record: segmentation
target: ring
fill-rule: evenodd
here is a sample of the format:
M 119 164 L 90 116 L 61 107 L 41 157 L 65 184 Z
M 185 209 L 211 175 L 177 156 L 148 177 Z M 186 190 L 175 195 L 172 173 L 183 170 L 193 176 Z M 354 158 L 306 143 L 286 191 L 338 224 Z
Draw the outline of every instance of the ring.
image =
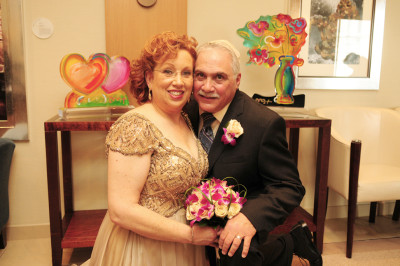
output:
M 239 235 L 237 235 L 234 237 L 240 240 L 243 238 Z

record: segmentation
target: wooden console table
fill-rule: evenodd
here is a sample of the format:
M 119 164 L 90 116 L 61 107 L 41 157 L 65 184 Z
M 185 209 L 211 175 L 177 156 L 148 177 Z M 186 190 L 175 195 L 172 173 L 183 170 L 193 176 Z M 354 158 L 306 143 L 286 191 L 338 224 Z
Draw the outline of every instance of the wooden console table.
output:
M 73 206 L 72 172 L 71 139 L 71 131 L 108 131 L 110 127 L 115 121 L 117 117 L 106 116 L 74 119 L 60 119 L 59 116 L 55 116 L 44 123 L 46 152 L 48 190 L 50 221 L 52 256 L 52 262 L 54 266 L 60 266 L 62 262 L 62 248 L 93 247 L 98 230 L 107 210 L 74 211 Z M 59 143 L 58 132 L 60 132 L 62 171 L 63 180 L 61 180 L 58 149 Z M 63 185 L 64 198 L 62 202 L 60 191 L 60 181 Z M 61 207 L 62 203 L 66 214 L 62 218 Z
M 284 224 L 274 229 L 273 233 L 289 232 L 293 225 L 302 219 L 307 222 L 310 229 L 313 233 L 314 240 L 319 251 L 322 253 L 323 249 L 323 241 L 326 212 L 327 192 L 327 185 L 329 161 L 331 126 L 331 120 L 315 116 L 305 114 L 301 114 L 279 113 L 286 120 L 286 126 L 290 132 L 288 141 L 290 150 L 297 164 L 298 158 L 299 138 L 300 128 L 318 128 L 318 142 L 316 162 L 314 203 L 313 216 L 300 207 L 296 208 L 288 217 Z
M 71 148 L 71 131 L 108 131 L 110 127 L 118 117 L 103 116 L 87 118 L 61 119 L 56 116 L 44 122 L 46 153 L 49 206 L 51 236 L 52 258 L 53 265 L 58 266 L 62 264 L 62 248 L 69 248 L 92 247 L 106 210 L 73 211 L 73 202 Z M 327 182 L 330 138 L 331 120 L 311 116 L 299 117 L 293 117 L 282 114 L 286 121 L 286 125 L 290 130 L 289 147 L 297 163 L 298 154 L 299 128 L 319 128 L 318 148 L 314 205 L 314 212 L 312 216 L 300 207 L 294 211 L 284 225 L 278 227 L 274 232 L 287 231 L 300 219 L 304 219 L 314 233 L 314 238 L 317 244 L 318 249 L 322 252 L 326 205 Z M 59 154 L 58 150 L 59 138 L 61 145 L 61 165 L 59 165 Z M 64 200 L 61 199 L 60 188 L 60 182 L 63 183 Z M 61 203 L 64 207 L 65 214 L 62 218 Z M 61 181 L 60 166 L 62 166 L 62 179 Z M 57 137 L 60 131 L 60 138 Z

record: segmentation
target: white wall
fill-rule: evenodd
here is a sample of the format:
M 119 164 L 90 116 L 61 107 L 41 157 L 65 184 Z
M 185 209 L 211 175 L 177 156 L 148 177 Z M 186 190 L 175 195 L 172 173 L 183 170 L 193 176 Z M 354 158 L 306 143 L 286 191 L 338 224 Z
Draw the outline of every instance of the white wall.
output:
M 25 55 L 27 103 L 28 112 L 29 142 L 17 142 L 12 165 L 9 188 L 10 200 L 10 213 L 9 226 L 26 226 L 48 224 L 49 222 L 44 136 L 44 121 L 57 114 L 57 109 L 63 106 L 64 98 L 70 89 L 62 80 L 59 73 L 59 65 L 63 56 L 70 53 L 79 53 L 86 57 L 95 52 L 105 52 L 105 36 L 104 1 L 100 0 L 70 0 L 66 1 L 56 0 L 24 0 L 23 4 Z M 40 17 L 44 17 L 50 20 L 54 26 L 54 35 L 48 39 L 38 39 L 31 31 L 33 21 Z M 102 176 L 105 177 L 105 166 L 101 166 Z M 86 174 L 85 169 L 73 169 L 79 172 Z M 105 150 L 101 144 L 101 151 Z
M 47 184 L 43 122 L 57 114 L 57 109 L 63 106 L 64 97 L 70 90 L 60 77 L 59 66 L 61 58 L 68 53 L 79 53 L 86 57 L 93 53 L 105 51 L 104 0 L 23 0 L 24 8 L 26 71 L 26 81 L 29 133 L 29 142 L 17 142 L 10 178 L 10 214 L 9 227 L 49 225 L 47 190 Z M 243 27 L 248 20 L 263 15 L 271 15 L 285 11 L 284 1 L 266 0 L 188 0 L 188 33 L 196 37 L 200 43 L 212 39 L 230 39 L 242 53 L 242 69 L 243 75 L 241 89 L 251 96 L 255 93 L 274 96 L 273 79 L 276 70 L 263 68 L 256 66 L 246 66 L 245 50 L 240 37 L 236 35 L 236 29 Z M 400 94 L 396 78 L 399 56 L 397 46 L 400 40 L 398 33 L 400 22 L 397 18 L 400 10 L 400 0 L 387 0 L 386 9 L 386 17 L 380 91 L 348 91 L 298 90 L 294 93 L 304 93 L 306 97 L 306 109 L 311 110 L 316 107 L 331 105 L 360 105 L 390 107 L 400 106 L 399 98 Z M 106 208 L 106 164 L 103 151 L 104 132 L 86 133 L 82 132 L 73 134 L 73 167 L 75 195 L 74 194 L 75 209 L 98 208 Z M 300 158 L 299 167 L 308 193 L 303 204 L 306 208 L 312 208 L 314 154 L 314 132 L 309 130 L 301 134 Z M 53 22 L 55 31 L 51 38 L 43 40 L 33 36 L 31 29 L 32 22 L 39 17 L 44 17 Z M 334 200 L 331 205 L 343 205 L 347 203 L 333 196 Z

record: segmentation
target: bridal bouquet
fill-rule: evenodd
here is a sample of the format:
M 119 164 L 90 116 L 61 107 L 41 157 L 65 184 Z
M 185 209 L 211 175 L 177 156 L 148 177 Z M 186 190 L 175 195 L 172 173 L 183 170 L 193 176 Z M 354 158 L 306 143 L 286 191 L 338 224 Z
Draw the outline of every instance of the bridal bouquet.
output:
M 191 227 L 196 221 L 201 225 L 205 225 L 215 227 L 219 226 L 224 227 L 227 221 L 238 214 L 246 201 L 245 197 L 248 190 L 242 184 L 232 185 L 228 186 L 226 180 L 232 177 L 228 177 L 222 180 L 215 178 L 204 180 L 196 187 L 189 188 L 186 192 L 187 197 L 185 202 L 186 212 L 186 217 L 190 222 Z M 242 191 L 235 191 L 234 187 L 242 188 Z

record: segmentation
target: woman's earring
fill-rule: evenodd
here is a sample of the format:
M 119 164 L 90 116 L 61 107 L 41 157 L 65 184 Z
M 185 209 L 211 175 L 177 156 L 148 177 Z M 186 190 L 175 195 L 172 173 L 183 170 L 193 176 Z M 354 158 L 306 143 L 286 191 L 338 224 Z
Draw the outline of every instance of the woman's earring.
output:
M 149 90 L 149 95 L 148 98 L 150 102 L 152 99 L 152 90 Z

